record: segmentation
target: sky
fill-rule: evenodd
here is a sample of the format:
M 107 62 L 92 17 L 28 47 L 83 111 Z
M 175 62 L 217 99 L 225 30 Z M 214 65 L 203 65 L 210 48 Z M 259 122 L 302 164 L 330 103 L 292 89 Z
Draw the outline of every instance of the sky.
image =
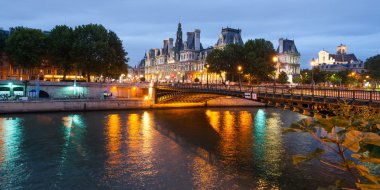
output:
M 80 25 L 92 23 L 101 24 L 110 30 L 116 32 L 121 39 L 130 59 L 128 64 L 134 67 L 143 57 L 145 52 L 152 48 L 158 48 L 162 47 L 163 40 L 171 37 L 175 39 L 178 21 L 182 22 L 183 39 L 187 38 L 185 34 L 196 29 L 201 29 L 201 42 L 204 47 L 214 46 L 223 27 L 241 28 L 243 41 L 250 39 L 263 38 L 272 42 L 277 49 L 279 37 L 294 39 L 298 50 L 301 54 L 301 68 L 310 68 L 310 60 L 317 57 L 319 51 L 323 49 L 335 54 L 337 44 L 344 44 L 348 46 L 348 53 L 354 53 L 360 59 L 364 61 L 368 58 L 380 53 L 380 0 L 374 0 L 188 0 L 184 1 L 178 0 L 69 0 L 0 0 L 0 27 L 4 29 L 17 26 L 22 26 L 46 30 L 50 30 L 56 25 L 67 25 L 73 27 Z

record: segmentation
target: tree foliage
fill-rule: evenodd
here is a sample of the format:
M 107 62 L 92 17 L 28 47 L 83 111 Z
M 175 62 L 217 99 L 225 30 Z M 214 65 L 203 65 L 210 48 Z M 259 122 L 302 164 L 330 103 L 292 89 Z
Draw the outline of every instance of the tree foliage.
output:
M 5 32 L 0 30 L 0 54 L 3 53 L 6 45 L 6 41 L 8 37 L 6 33 Z
M 127 63 L 128 59 L 126 58 L 127 54 L 123 47 L 122 42 L 114 32 L 110 31 L 109 30 L 107 37 L 108 37 L 107 58 L 107 62 L 105 67 L 104 68 L 103 75 L 108 77 L 115 78 L 119 77 L 122 73 L 126 74 L 128 70 Z
M 217 49 L 212 51 L 207 57 L 207 63 L 210 65 L 209 70 L 211 72 L 218 73 L 221 77 L 223 72 L 225 72 L 230 76 L 236 79 L 238 78 L 237 67 L 242 65 L 243 71 L 242 69 L 243 75 L 248 76 L 248 80 L 251 82 L 254 81 L 258 82 L 260 81 L 264 81 L 269 79 L 268 75 L 272 73 L 275 69 L 272 60 L 273 56 L 276 54 L 273 47 L 272 43 L 263 39 L 257 39 L 253 40 L 248 40 L 243 46 L 236 44 L 232 44 L 228 45 L 223 49 Z
M 275 71 L 275 63 L 273 63 L 273 58 L 276 54 L 276 53 L 271 42 L 264 39 L 256 39 L 254 40 L 248 40 L 244 46 L 245 54 L 244 69 L 244 73 L 250 75 L 250 81 L 260 82 L 261 81 L 267 81 L 271 79 L 269 75 Z
M 46 36 L 41 30 L 22 27 L 16 27 L 6 41 L 6 52 L 9 57 L 11 61 L 27 69 L 35 68 L 41 65 L 42 62 L 46 55 Z
M 51 31 L 48 37 L 48 47 L 49 59 L 52 65 L 62 69 L 63 71 L 63 78 L 65 81 L 67 73 L 73 70 L 75 65 L 74 63 L 73 54 L 72 56 L 74 37 L 74 33 L 73 29 L 65 25 L 61 25 L 63 26 L 57 26 L 51 30 Z
M 126 72 L 127 68 L 126 61 L 127 63 L 126 54 L 123 48 L 121 40 L 117 36 L 114 32 L 109 32 L 101 25 L 93 24 L 89 24 L 76 27 L 74 33 L 75 37 L 73 47 L 73 54 L 78 65 L 82 72 L 86 75 L 89 81 L 91 75 L 102 75 L 110 77 L 120 76 L 120 72 Z
M 372 79 L 374 79 L 378 81 L 380 80 L 380 54 L 375 56 L 374 56 L 367 59 L 365 63 L 366 68 L 368 69 L 369 75 L 370 75 Z
M 55 26 L 50 32 L 45 33 L 40 30 L 22 27 L 17 27 L 13 29 L 9 38 L 4 32 L 0 32 L 0 52 L 4 49 L 12 62 L 21 66 L 26 69 L 39 68 L 43 63 L 63 70 L 63 79 L 70 72 L 75 70 L 75 74 L 79 71 L 90 80 L 90 76 L 102 76 L 112 78 L 117 78 L 122 74 L 127 74 L 128 68 L 127 61 L 128 63 L 127 52 L 124 50 L 122 42 L 117 35 L 113 31 L 109 31 L 101 25 L 94 24 L 77 26 L 74 30 L 66 25 L 61 25 Z
M 284 129 L 284 132 L 307 132 L 322 144 L 324 149 L 318 148 L 312 152 L 306 155 L 295 155 L 292 163 L 297 164 L 314 159 L 319 159 L 321 163 L 331 167 L 335 169 L 347 172 L 352 178 L 358 189 L 380 189 L 380 176 L 376 176 L 368 167 L 372 164 L 372 166 L 380 164 L 380 113 L 373 108 L 365 107 L 354 107 L 343 103 L 339 109 L 334 112 L 335 116 L 327 118 L 315 119 L 309 118 L 303 119 L 296 123 L 294 123 L 288 128 Z M 326 152 L 333 152 L 339 159 L 339 161 L 333 160 L 328 160 L 332 158 L 323 156 Z M 339 181 L 334 188 L 341 188 L 343 184 Z M 352 156 L 348 156 L 349 152 Z
M 281 84 L 285 84 L 288 83 L 288 78 L 287 74 L 283 71 L 279 74 L 278 79 L 277 81 Z

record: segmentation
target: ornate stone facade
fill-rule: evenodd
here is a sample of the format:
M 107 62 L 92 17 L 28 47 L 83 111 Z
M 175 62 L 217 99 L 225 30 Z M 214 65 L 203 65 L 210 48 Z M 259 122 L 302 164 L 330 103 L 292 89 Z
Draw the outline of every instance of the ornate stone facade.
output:
M 295 45 L 294 40 L 292 40 L 280 38 L 279 41 L 279 45 L 277 49 L 278 57 L 278 61 L 276 67 L 276 73 L 277 77 L 283 70 L 288 76 L 288 80 L 291 84 L 294 76 L 296 76 L 300 74 L 300 54 L 297 49 Z
M 220 36 L 216 45 L 213 47 L 204 48 L 200 41 L 201 33 L 200 29 L 196 29 L 192 32 L 186 32 L 186 41 L 182 42 L 182 31 L 181 22 L 178 25 L 176 41 L 173 47 L 174 40 L 171 38 L 163 41 L 163 47 L 159 49 L 157 48 L 151 49 L 146 53 L 145 64 L 145 76 L 147 81 L 165 81 L 167 82 L 172 81 L 194 82 L 197 78 L 201 82 L 205 83 L 207 79 L 206 76 L 209 76 L 208 81 L 211 83 L 220 83 L 221 81 L 218 75 L 210 73 L 206 74 L 208 72 L 205 68 L 207 55 L 215 48 L 223 48 L 226 44 L 234 43 L 243 44 L 240 33 L 241 33 L 241 29 L 223 28 Z

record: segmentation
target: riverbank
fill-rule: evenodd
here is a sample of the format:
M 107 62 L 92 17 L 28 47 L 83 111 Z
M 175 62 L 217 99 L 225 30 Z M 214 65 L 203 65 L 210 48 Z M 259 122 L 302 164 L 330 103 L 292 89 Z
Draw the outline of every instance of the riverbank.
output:
M 173 108 L 200 107 L 258 107 L 265 106 L 263 103 L 242 99 L 231 97 L 223 97 L 219 98 L 200 103 L 182 103 L 160 104 L 154 104 L 153 100 L 133 99 L 121 99 L 99 100 L 95 99 L 59 100 L 50 100 L 28 101 L 6 102 L 0 102 L 0 114 L 9 113 L 22 113 L 45 112 L 73 111 L 86 111 L 109 110 L 117 110 L 140 109 L 150 109 Z

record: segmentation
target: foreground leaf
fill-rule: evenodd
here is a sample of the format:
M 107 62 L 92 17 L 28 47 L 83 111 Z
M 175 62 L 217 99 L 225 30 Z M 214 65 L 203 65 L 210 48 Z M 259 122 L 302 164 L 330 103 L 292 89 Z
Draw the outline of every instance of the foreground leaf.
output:
M 325 153 L 325 150 L 321 149 L 322 148 L 318 148 L 316 149 L 312 152 L 306 155 L 294 155 L 292 158 L 294 166 L 295 165 L 297 165 L 303 162 L 308 161 L 313 159 L 318 158 L 324 153 Z

